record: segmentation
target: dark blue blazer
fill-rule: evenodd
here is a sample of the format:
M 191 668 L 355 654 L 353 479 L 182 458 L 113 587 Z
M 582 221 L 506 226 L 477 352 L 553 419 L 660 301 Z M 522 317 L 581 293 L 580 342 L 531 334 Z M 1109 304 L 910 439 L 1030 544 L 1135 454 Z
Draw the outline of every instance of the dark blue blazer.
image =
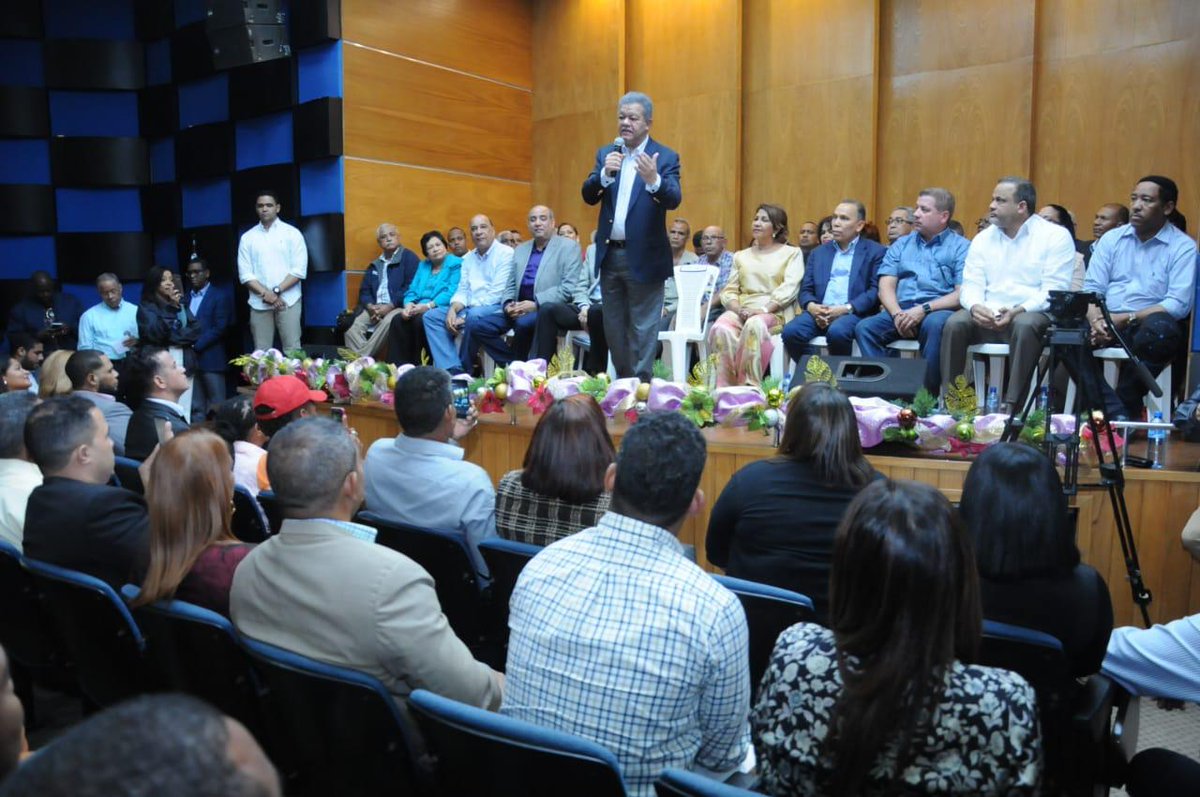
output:
M 223 372 L 227 369 L 226 335 L 233 321 L 233 308 L 232 293 L 222 290 L 218 285 L 210 283 L 209 289 L 197 309 L 196 318 L 201 327 L 201 332 L 193 346 L 197 356 L 196 368 L 201 371 L 210 372 Z M 183 300 L 186 305 L 190 306 L 190 294 Z
M 657 167 L 661 180 L 659 190 L 653 194 L 647 193 L 644 181 L 635 174 L 630 203 L 626 214 L 625 227 L 629 265 L 636 280 L 646 283 L 662 282 L 673 275 L 673 259 L 666 231 L 666 211 L 676 209 L 682 201 L 680 181 L 680 161 L 677 153 L 649 138 L 644 149 L 648 156 L 658 155 Z M 605 257 L 612 226 L 619 179 L 606 188 L 601 186 L 600 178 L 605 158 L 612 152 L 612 144 L 598 149 L 594 168 L 582 186 L 582 199 L 589 205 L 601 203 L 596 240 L 595 269 L 598 274 Z
M 869 239 L 860 236 L 853 255 L 848 291 L 848 303 L 853 306 L 855 315 L 862 317 L 874 312 L 878 305 L 878 270 L 887 248 Z M 837 242 L 829 242 L 811 250 L 805 265 L 805 271 L 801 284 L 798 301 L 802 310 L 811 302 L 821 303 L 830 279 L 833 259 L 837 249 Z
M 398 308 L 405 306 L 403 299 L 418 269 L 420 260 L 412 251 L 402 247 L 400 258 L 387 266 L 389 303 Z M 381 266 L 379 257 L 368 266 L 360 287 L 359 299 L 360 307 L 375 303 L 380 280 L 379 271 Z

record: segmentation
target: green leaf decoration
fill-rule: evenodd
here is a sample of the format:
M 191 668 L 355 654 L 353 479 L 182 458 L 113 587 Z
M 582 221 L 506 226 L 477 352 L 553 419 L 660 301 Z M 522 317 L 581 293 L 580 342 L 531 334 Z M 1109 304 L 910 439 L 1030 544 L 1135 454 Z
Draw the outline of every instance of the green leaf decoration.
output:
M 606 396 L 609 386 L 606 376 L 599 375 L 585 378 L 580 384 L 580 391 L 589 394 L 599 402 Z
M 419 358 L 419 362 L 421 366 L 427 366 L 431 364 L 431 358 L 427 349 L 423 347 L 420 352 Z
M 805 371 L 805 383 L 821 382 L 828 383 L 831 387 L 836 387 L 836 379 L 829 364 L 818 356 L 815 355 L 810 357 L 806 364 Z
M 910 407 L 915 412 L 917 416 L 922 418 L 929 417 L 935 413 L 937 408 L 937 400 L 926 388 L 922 387 L 915 395 Z
M 764 377 L 761 383 L 761 390 L 765 394 L 774 389 L 780 388 L 782 384 L 781 378 L 773 375 L 769 375 Z
M 713 398 L 706 388 L 698 387 L 693 387 L 685 397 L 680 407 L 680 412 L 698 427 L 702 428 L 714 424 L 713 414 L 715 403 Z
M 343 347 L 337 349 L 338 357 L 347 361 L 348 362 L 353 362 L 361 357 L 359 354 L 353 350 Z
M 472 380 L 469 384 L 468 390 L 470 395 L 473 396 L 477 395 L 479 389 L 487 386 L 487 381 L 481 377 L 479 377 Z
M 652 368 L 652 377 L 666 381 L 670 381 L 672 377 L 671 369 L 661 358 L 654 361 Z
M 307 353 L 301 348 L 297 348 L 284 352 L 286 358 L 303 360 L 308 357 Z
M 945 402 L 947 410 L 954 418 L 960 421 L 966 420 L 971 421 L 977 416 L 977 397 L 974 387 L 967 383 L 965 376 L 959 375 L 946 388 Z

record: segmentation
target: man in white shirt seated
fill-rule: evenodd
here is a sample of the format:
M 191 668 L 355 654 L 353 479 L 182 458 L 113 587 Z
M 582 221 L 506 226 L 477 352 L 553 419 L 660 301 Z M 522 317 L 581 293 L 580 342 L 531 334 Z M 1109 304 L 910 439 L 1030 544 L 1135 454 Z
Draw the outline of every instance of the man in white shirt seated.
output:
M 107 355 L 95 350 L 80 350 L 70 355 L 65 367 L 66 376 L 71 381 L 73 393 L 92 401 L 100 410 L 108 424 L 109 436 L 113 441 L 115 455 L 125 456 L 125 441 L 132 410 L 116 398 L 119 386 L 119 376 L 113 364 Z
M 1020 177 L 1003 177 L 995 187 L 990 208 L 990 226 L 980 231 L 972 241 L 965 260 L 960 295 L 962 307 L 944 325 L 941 353 L 941 375 L 947 383 L 960 374 L 973 378 L 966 347 L 978 343 L 1007 343 L 1010 347 L 1008 386 L 999 409 L 1004 413 L 1021 406 L 1043 349 L 1043 336 L 1051 321 L 1045 311 L 1049 305 L 1049 290 L 1069 290 L 1075 264 L 1075 245 L 1068 230 L 1037 216 L 1036 189 L 1030 181 Z
M 42 484 L 42 474 L 37 465 L 32 462 L 24 443 L 24 426 L 29 413 L 38 402 L 37 396 L 24 391 L 0 394 L 0 540 L 14 546 L 18 551 L 22 551 L 24 526 L 27 500 L 34 488 Z
M 250 319 L 253 344 L 256 349 L 267 349 L 273 346 L 276 330 L 279 334 L 283 351 L 298 349 L 301 344 L 301 281 L 306 278 L 308 258 L 306 244 L 299 230 L 278 218 L 281 208 L 275 191 L 264 190 L 256 197 L 255 208 L 260 222 L 242 235 L 238 247 L 238 280 L 249 290 Z
M 495 491 L 488 473 L 477 465 L 464 460 L 464 450 L 456 444 L 474 427 L 474 415 L 458 419 L 448 374 L 437 367 L 421 366 L 406 373 L 397 381 L 394 391 L 394 408 L 402 433 L 396 437 L 378 439 L 368 450 L 365 463 L 367 509 L 384 517 L 423 527 L 463 532 L 478 575 L 485 580 L 489 573 L 477 547 L 480 541 L 497 535 L 495 521 Z

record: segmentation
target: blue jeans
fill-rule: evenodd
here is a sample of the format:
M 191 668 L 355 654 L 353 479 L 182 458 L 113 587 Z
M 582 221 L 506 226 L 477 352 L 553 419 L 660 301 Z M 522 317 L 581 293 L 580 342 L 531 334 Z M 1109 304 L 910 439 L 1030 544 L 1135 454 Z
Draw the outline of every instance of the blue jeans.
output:
M 917 340 L 920 347 L 920 352 L 926 363 L 924 386 L 935 396 L 939 395 L 941 384 L 940 352 L 943 327 L 952 314 L 952 310 L 935 310 L 924 318 L 918 329 Z M 887 348 L 887 344 L 902 338 L 895 328 L 891 314 L 882 309 L 878 314 L 863 320 L 856 326 L 855 337 L 864 356 L 875 358 L 894 356 L 899 353 Z M 910 303 L 905 310 L 916 304 Z
M 817 326 L 814 316 L 805 311 L 788 322 L 783 328 L 781 335 L 785 347 L 791 359 L 798 362 L 804 354 L 816 353 L 814 349 L 808 345 L 809 340 L 822 334 L 826 337 L 830 355 L 835 356 L 849 356 L 852 352 L 855 327 L 861 319 L 852 313 L 839 317 L 824 331 Z
M 489 330 L 495 325 L 504 324 L 503 329 L 507 331 L 507 317 L 502 313 L 499 304 L 464 308 L 458 315 L 466 321 L 462 334 L 461 356 L 456 347 L 454 338 L 444 325 L 448 308 L 439 306 L 423 314 L 423 321 L 428 347 L 435 366 L 454 373 L 465 371 L 470 372 L 480 345 L 479 332 Z M 511 357 L 505 356 L 505 362 Z

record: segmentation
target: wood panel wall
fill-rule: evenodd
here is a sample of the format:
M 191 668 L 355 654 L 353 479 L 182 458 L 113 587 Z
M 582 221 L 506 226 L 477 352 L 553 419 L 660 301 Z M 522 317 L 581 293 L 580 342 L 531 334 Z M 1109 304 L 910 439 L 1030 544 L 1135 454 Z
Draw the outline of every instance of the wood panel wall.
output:
M 624 90 L 644 90 L 656 101 L 653 135 L 681 153 L 684 197 L 680 213 L 694 225 L 722 223 L 734 247 L 748 243 L 750 214 L 759 202 L 776 202 L 788 209 L 792 227 L 827 214 L 841 197 L 862 198 L 876 222 L 928 185 L 943 185 L 958 197 L 958 217 L 969 230 L 985 211 L 996 178 L 1009 173 L 1032 176 L 1039 190 L 1039 204 L 1062 203 L 1075 213 L 1080 239 L 1089 239 L 1093 212 L 1104 202 L 1125 201 L 1137 177 L 1148 172 L 1168 174 L 1181 186 L 1180 210 L 1200 229 L 1200 5 L 1192 0 L 848 0 L 833 6 L 809 0 L 708 0 L 670 4 L 646 0 L 533 0 L 534 41 L 557 43 L 533 53 L 533 195 L 588 231 L 595 227 L 595 209 L 584 207 L 578 192 L 597 149 L 615 134 L 615 101 Z
M 382 221 L 397 223 L 403 244 L 416 252 L 425 230 L 467 227 L 472 214 L 488 213 L 498 228 L 524 228 L 531 197 L 532 48 L 533 6 L 526 0 L 424 0 L 419 3 L 397 3 L 392 0 L 342 0 L 343 42 L 346 257 L 351 269 L 363 267 L 378 254 L 374 231 Z M 352 273 L 347 280 L 347 305 L 356 303 L 358 279 Z

